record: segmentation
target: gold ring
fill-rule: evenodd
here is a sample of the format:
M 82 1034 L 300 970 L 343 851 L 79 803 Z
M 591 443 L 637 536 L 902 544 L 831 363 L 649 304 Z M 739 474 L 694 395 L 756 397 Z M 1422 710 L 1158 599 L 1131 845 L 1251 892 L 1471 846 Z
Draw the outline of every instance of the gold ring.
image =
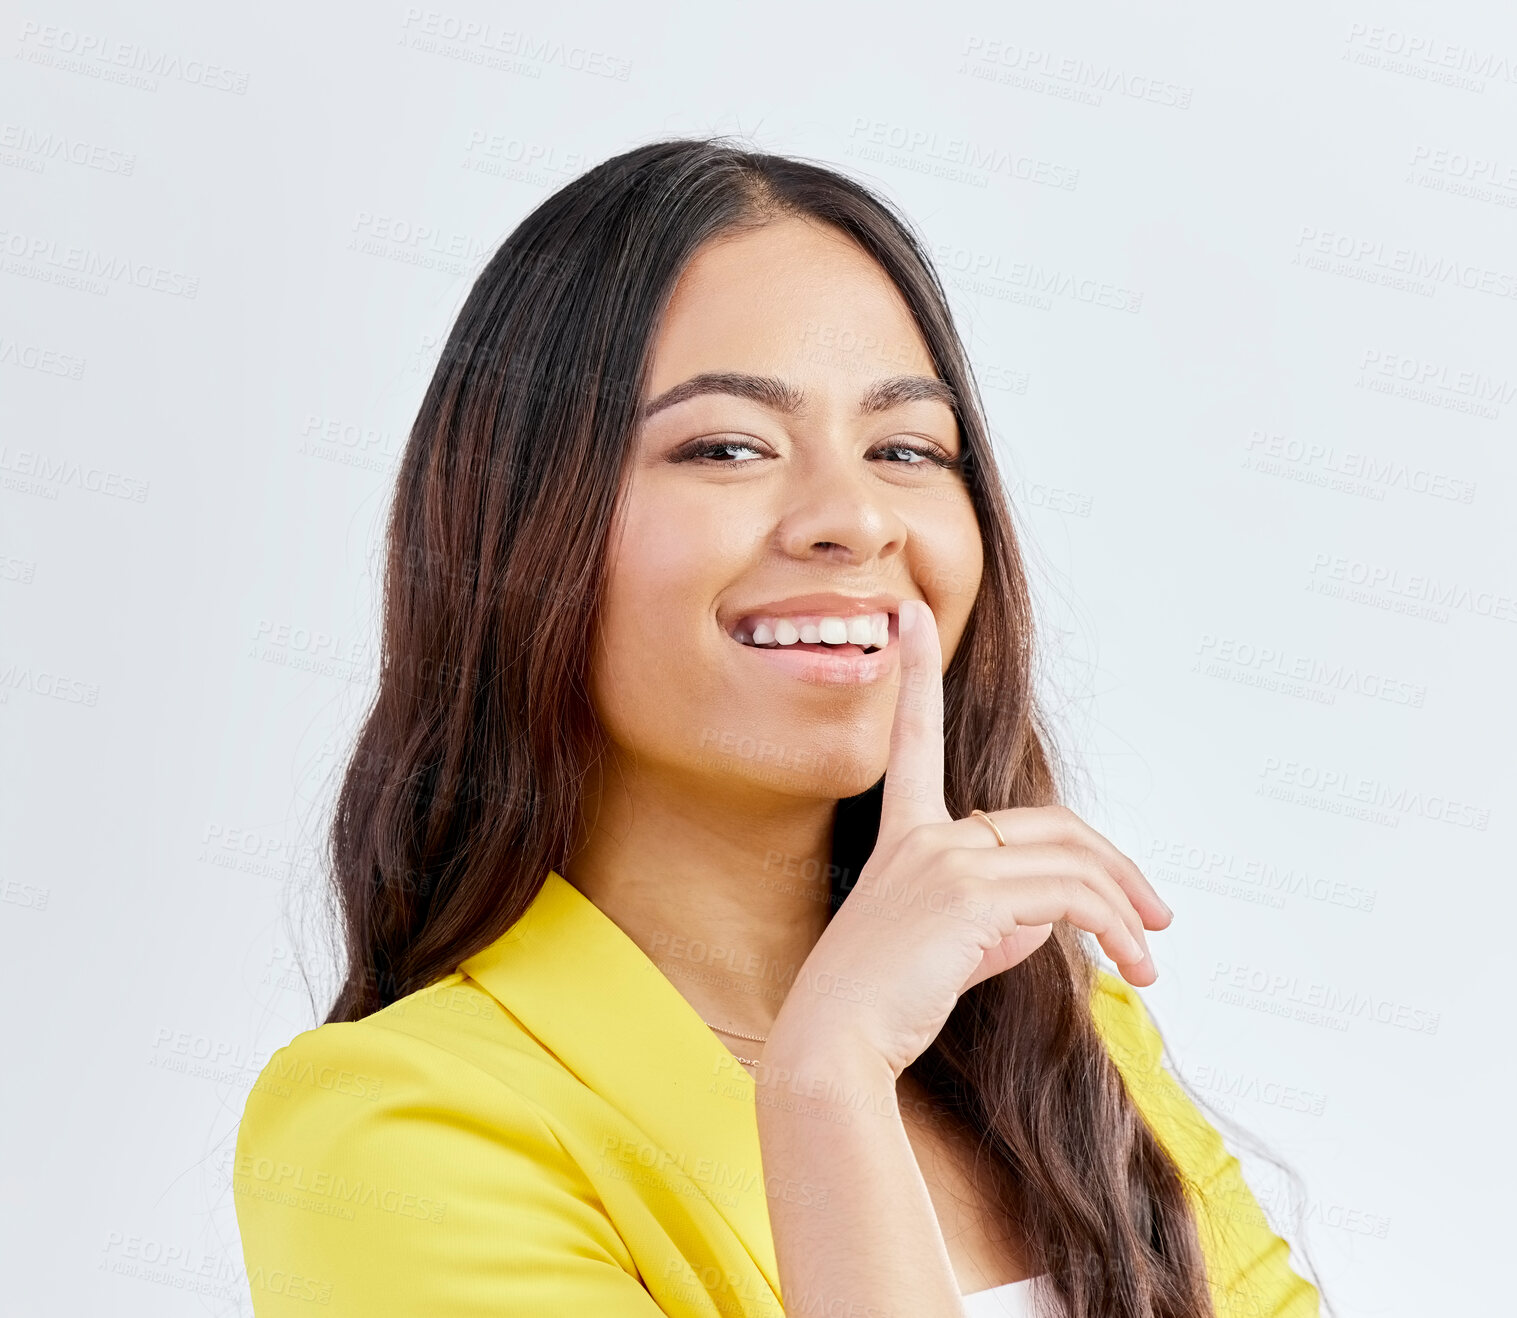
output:
M 993 819 L 982 810 L 976 809 L 971 812 L 971 817 L 977 817 L 983 820 L 991 829 L 994 833 L 1000 846 L 1007 845 L 1003 835 Z

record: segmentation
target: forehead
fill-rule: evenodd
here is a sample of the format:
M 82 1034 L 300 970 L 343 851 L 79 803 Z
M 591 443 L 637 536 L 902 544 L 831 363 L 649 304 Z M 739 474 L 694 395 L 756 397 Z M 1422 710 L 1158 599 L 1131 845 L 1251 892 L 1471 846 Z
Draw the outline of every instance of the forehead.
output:
M 841 377 L 875 378 L 906 373 L 935 374 L 931 355 L 902 295 L 882 268 L 844 233 L 817 221 L 786 217 L 752 231 L 713 240 L 698 252 L 680 276 L 655 342 L 650 393 L 655 395 L 691 376 L 705 371 L 744 370 L 810 381 L 820 389 Z

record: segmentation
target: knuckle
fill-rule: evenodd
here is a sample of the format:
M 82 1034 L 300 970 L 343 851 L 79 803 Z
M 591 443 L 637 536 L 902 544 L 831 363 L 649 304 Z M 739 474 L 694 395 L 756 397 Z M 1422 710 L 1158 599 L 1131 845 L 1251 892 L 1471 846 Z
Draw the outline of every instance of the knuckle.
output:
M 933 889 L 945 895 L 961 893 L 968 885 L 969 867 L 957 848 L 936 849 L 929 862 L 928 869 Z
M 1119 848 L 1113 847 L 1118 865 L 1124 868 L 1129 872 L 1141 877 L 1141 870 L 1136 861 L 1130 856 Z
M 974 860 L 971 856 L 961 855 L 951 855 L 947 859 L 944 877 L 945 886 L 957 896 L 968 899 L 976 896 L 981 890 L 984 880 L 977 871 Z
M 951 842 L 956 838 L 957 834 L 951 830 L 948 823 L 941 821 L 929 821 L 917 825 L 912 831 L 916 838 L 918 847 L 925 854 L 934 854 L 950 849 Z
M 1068 845 L 1074 856 L 1082 873 L 1090 878 L 1099 881 L 1110 880 L 1110 875 L 1103 858 L 1093 847 L 1077 842 L 1073 842 Z
M 904 855 L 913 860 L 918 860 L 927 856 L 935 849 L 932 831 L 935 826 L 931 823 L 917 823 L 909 828 L 902 836 L 899 849 Z

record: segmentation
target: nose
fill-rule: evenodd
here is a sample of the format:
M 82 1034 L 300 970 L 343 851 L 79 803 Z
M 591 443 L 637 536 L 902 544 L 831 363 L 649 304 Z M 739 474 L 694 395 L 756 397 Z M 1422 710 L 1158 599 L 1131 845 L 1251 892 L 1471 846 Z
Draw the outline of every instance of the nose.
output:
M 831 447 L 792 468 L 784 496 L 784 512 L 776 535 L 783 552 L 796 559 L 831 561 L 849 567 L 891 558 L 903 550 L 908 526 L 901 516 L 891 488 L 871 473 L 868 460 L 849 445 L 846 450 Z

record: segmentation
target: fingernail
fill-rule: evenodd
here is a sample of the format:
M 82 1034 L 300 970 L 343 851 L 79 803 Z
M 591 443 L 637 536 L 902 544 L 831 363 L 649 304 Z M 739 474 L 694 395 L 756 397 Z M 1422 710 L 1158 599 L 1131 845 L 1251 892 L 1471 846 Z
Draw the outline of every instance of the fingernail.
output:
M 910 632 L 914 626 L 917 615 L 914 605 L 914 601 L 902 601 L 898 611 L 898 630 L 900 635 L 904 636 Z

